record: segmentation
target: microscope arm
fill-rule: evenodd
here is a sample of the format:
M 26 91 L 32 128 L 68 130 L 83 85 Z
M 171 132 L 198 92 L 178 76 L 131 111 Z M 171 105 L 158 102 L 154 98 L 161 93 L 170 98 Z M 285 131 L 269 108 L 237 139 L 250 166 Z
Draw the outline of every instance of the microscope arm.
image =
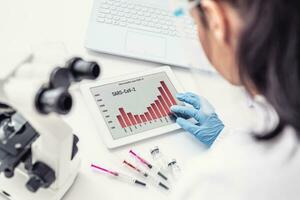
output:
M 56 181 L 50 187 L 56 188 L 61 187 L 68 178 L 70 170 L 73 166 L 72 154 L 74 137 L 72 129 L 62 120 L 61 116 L 55 113 L 51 113 L 47 115 L 43 115 L 38 112 L 34 104 L 36 96 L 41 86 L 43 81 L 24 78 L 25 79 L 14 79 L 9 81 L 7 85 L 5 85 L 4 90 L 10 103 L 9 105 L 18 111 L 30 124 L 40 136 L 31 148 L 32 154 L 32 162 L 42 162 L 48 165 L 56 174 Z
M 11 117 L 20 118 L 20 123 L 24 128 L 19 130 L 13 129 L 13 137 L 24 140 L 11 148 L 11 150 L 17 152 L 25 152 L 19 157 L 15 156 L 11 166 L 7 166 L 2 163 L 2 166 L 8 167 L 5 174 L 7 178 L 13 179 L 12 182 L 0 176 L 0 192 L 2 185 L 5 185 L 5 190 L 15 194 L 15 200 L 23 199 L 27 200 L 38 199 L 46 199 L 59 200 L 72 184 L 78 172 L 80 161 L 79 156 L 77 156 L 77 143 L 79 140 L 70 127 L 64 121 L 60 116 L 68 113 L 72 107 L 72 97 L 69 92 L 69 88 L 73 82 L 78 82 L 84 79 L 96 79 L 100 73 L 100 67 L 94 62 L 87 62 L 79 58 L 73 58 L 66 63 L 64 67 L 55 67 L 39 63 L 34 63 L 34 59 L 20 65 L 14 72 L 4 79 L 0 79 L 0 103 L 3 105 L 8 105 L 7 109 L 12 109 L 16 113 L 10 113 Z M 14 193 L 14 188 L 18 186 L 22 187 L 24 180 L 26 185 L 25 189 L 20 189 L 18 193 Z M 1 173 L 1 158 L 3 154 L 1 148 L 6 148 L 4 143 L 0 146 L 0 171 Z M 22 138 L 16 132 L 19 131 L 28 134 Z M 25 169 L 19 164 L 26 161 Z M 10 155 L 8 149 L 2 149 L 6 154 Z M 11 139 L 5 139 L 5 143 L 10 143 Z M 41 188 L 50 188 L 46 190 L 38 190 Z M 14 173 L 16 167 L 19 173 Z M 31 195 L 32 191 L 36 193 L 34 196 Z M 10 123 L 6 123 L 6 130 Z M 27 145 L 26 147 L 22 146 L 23 143 Z

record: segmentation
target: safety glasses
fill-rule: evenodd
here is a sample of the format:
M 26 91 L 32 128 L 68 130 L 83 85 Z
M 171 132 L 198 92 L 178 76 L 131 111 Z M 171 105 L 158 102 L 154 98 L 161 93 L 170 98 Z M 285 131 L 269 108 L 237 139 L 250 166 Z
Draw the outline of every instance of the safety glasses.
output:
M 201 0 L 169 0 L 171 4 L 173 15 L 176 17 L 181 17 L 190 15 L 193 9 L 200 5 Z
M 191 13 L 193 9 L 194 9 L 200 5 L 201 4 L 201 0 L 190 0 L 188 4 L 188 12 Z
M 198 35 L 197 27 L 194 20 L 192 16 L 193 12 L 193 9 L 197 8 L 201 4 L 201 0 L 168 0 L 169 2 L 171 12 L 174 17 L 174 23 L 176 27 L 176 30 L 180 38 L 178 38 L 181 42 L 181 47 L 177 47 L 182 49 L 186 60 L 191 70 L 198 68 L 205 68 L 202 66 L 210 66 L 210 65 L 206 58 L 202 48 L 199 40 Z

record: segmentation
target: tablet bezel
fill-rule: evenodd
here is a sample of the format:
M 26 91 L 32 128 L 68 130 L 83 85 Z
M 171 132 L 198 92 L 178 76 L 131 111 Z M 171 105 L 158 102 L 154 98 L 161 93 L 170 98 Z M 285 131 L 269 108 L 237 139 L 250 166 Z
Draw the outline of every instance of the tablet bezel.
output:
M 103 117 L 100 112 L 98 107 L 90 90 L 92 88 L 121 81 L 127 80 L 158 73 L 165 72 L 171 82 L 175 88 L 177 92 L 182 92 L 184 91 L 182 87 L 176 78 L 174 74 L 169 66 L 165 66 L 152 70 L 124 75 L 110 78 L 92 82 L 83 84 L 80 85 L 80 90 L 83 96 L 84 100 L 87 105 L 89 111 L 92 115 L 97 127 L 97 130 L 101 133 L 101 137 L 108 148 L 111 149 L 123 146 L 129 144 L 164 134 L 180 129 L 180 126 L 176 123 L 153 129 L 143 132 L 122 138 L 117 139 L 113 139 L 113 138 L 107 126 Z

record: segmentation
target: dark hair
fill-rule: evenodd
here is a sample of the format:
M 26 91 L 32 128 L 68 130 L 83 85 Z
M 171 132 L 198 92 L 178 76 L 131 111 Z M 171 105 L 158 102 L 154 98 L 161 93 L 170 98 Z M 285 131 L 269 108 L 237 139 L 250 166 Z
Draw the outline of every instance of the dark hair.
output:
M 244 22 L 244 26 L 239 41 L 237 55 L 239 66 L 239 71 L 241 79 L 246 88 L 250 87 L 249 82 L 254 85 L 259 92 L 268 100 L 278 113 L 280 120 L 278 127 L 272 132 L 264 136 L 255 137 L 260 140 L 268 140 L 280 134 L 285 126 L 289 125 L 294 128 L 300 138 L 300 43 L 300 0 L 214 0 L 216 1 L 229 3 L 232 7 L 236 8 Z

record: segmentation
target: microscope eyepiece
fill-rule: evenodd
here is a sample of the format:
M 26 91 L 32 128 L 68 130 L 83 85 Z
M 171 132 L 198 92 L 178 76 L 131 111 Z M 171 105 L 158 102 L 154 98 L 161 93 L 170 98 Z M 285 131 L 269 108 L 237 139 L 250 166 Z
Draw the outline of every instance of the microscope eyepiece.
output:
M 60 67 L 56 67 L 52 72 L 50 75 L 50 79 L 49 83 L 51 88 L 58 88 L 60 87 L 69 88 L 71 84 L 72 78 L 72 76 L 69 69 Z
M 68 62 L 66 67 L 69 68 L 72 75 L 75 81 L 80 81 L 84 79 L 89 79 L 93 80 L 97 78 L 100 74 L 100 66 L 95 62 L 91 62 L 85 61 L 82 59 L 78 57 L 74 57 L 76 58 L 73 58 Z
M 64 88 L 58 88 L 52 89 L 42 88 L 36 97 L 36 107 L 39 112 L 44 114 L 48 114 L 52 112 L 54 112 L 60 114 L 66 114 L 71 110 L 73 102 L 72 104 L 72 98 L 68 91 Z
M 43 114 L 48 114 L 54 112 L 60 114 L 67 114 L 71 110 L 72 104 L 72 97 L 68 91 L 73 81 L 78 82 L 84 79 L 91 79 L 91 80 L 95 79 L 99 76 L 101 71 L 99 65 L 95 62 L 90 62 L 86 61 L 79 57 L 74 57 L 68 61 L 64 67 L 57 67 L 51 72 L 50 76 L 49 83 L 41 88 L 36 97 L 35 104 L 38 111 Z

